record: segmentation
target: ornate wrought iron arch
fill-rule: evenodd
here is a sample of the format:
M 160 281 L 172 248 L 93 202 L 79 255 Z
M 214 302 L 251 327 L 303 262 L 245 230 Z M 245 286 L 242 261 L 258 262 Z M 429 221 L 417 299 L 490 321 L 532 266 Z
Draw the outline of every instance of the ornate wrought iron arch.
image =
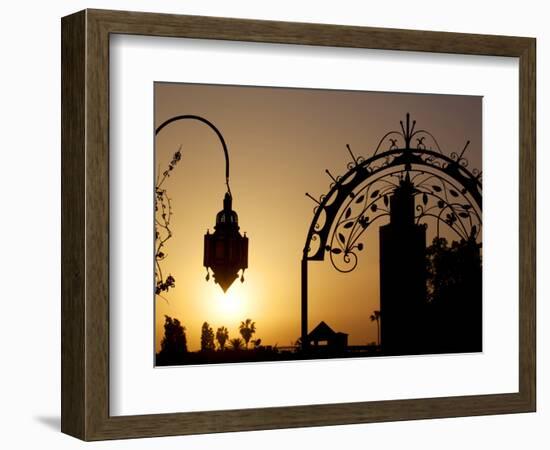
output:
M 327 253 L 335 269 L 341 272 L 351 272 L 356 266 L 358 261 L 357 252 L 363 250 L 364 245 L 359 239 L 372 224 L 389 215 L 389 195 L 401 181 L 408 180 L 414 185 L 415 195 L 420 197 L 421 201 L 416 207 L 415 220 L 419 223 L 435 222 L 439 234 L 441 224 L 451 229 L 462 239 L 476 239 L 481 232 L 482 220 L 482 172 L 475 169 L 470 170 L 468 161 L 464 156 L 471 142 L 467 141 L 461 152 L 451 152 L 448 156 L 443 153 L 435 137 L 425 129 L 416 129 L 416 121 L 411 122 L 409 112 L 404 123 L 400 121 L 401 130 L 390 131 L 381 138 L 372 156 L 368 158 L 356 157 L 348 144 L 347 148 L 352 159 L 348 164 L 348 170 L 344 175 L 335 177 L 326 169 L 327 174 L 332 180 L 329 191 L 318 199 L 306 193 L 317 204 L 314 209 L 314 216 L 308 231 L 302 257 L 301 301 L 302 307 L 301 339 L 303 348 L 307 349 L 308 322 L 308 261 L 323 261 Z

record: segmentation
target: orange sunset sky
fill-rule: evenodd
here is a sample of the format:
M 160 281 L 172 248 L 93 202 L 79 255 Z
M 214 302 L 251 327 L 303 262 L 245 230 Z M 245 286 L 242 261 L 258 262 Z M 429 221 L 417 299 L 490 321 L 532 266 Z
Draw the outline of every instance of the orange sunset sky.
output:
M 173 234 L 165 249 L 168 256 L 162 266 L 164 274 L 172 273 L 176 280 L 176 288 L 164 295 L 167 299 L 155 298 L 156 350 L 160 348 L 165 315 L 178 318 L 186 328 L 189 350 L 200 349 L 200 327 L 205 320 L 215 329 L 226 325 L 231 338 L 238 337 L 239 322 L 249 317 L 256 322 L 257 334 L 265 345 L 291 346 L 300 335 L 300 263 L 305 240 L 313 215 L 314 202 L 304 195 L 306 191 L 317 197 L 328 191 L 330 181 L 324 169 L 335 175 L 343 175 L 350 158 L 345 146 L 349 144 L 355 154 L 369 157 L 385 132 L 397 129 L 408 111 L 419 127 L 429 130 L 437 139 L 443 153 L 460 152 L 467 139 L 471 141 L 467 154 L 471 167 L 481 169 L 482 98 L 475 96 L 408 94 L 162 83 L 155 83 L 155 127 L 174 115 L 189 114 L 203 116 L 219 128 L 228 144 L 234 209 L 238 213 L 241 230 L 249 237 L 249 268 L 245 273 L 245 282 L 235 281 L 226 294 L 211 280 L 205 281 L 206 270 L 203 266 L 203 236 L 207 229 L 213 230 L 216 213 L 221 210 L 225 186 L 225 163 L 221 145 L 213 131 L 198 121 L 181 121 L 169 125 L 156 138 L 156 167 L 164 169 L 181 144 L 182 160 L 164 185 L 172 199 L 173 215 L 171 226 Z M 364 249 L 355 272 L 344 274 L 337 272 L 327 260 L 309 263 L 309 330 L 323 320 L 335 330 L 348 333 L 351 346 L 376 341 L 376 324 L 369 320 L 370 313 L 379 308 L 378 226 L 363 234 Z

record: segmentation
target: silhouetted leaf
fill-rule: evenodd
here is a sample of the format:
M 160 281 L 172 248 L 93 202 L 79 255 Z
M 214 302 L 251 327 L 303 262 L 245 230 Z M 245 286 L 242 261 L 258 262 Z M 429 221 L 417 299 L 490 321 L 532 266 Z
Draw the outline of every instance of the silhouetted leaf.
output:
M 331 251 L 332 253 L 338 255 L 336 254 L 341 254 L 342 252 L 342 250 L 338 248 L 333 249 Z
M 463 209 L 469 210 L 470 208 L 471 210 L 471 205 L 469 204 L 466 204 L 462 205 Z
M 345 237 L 342 233 L 338 233 L 338 237 L 341 242 L 344 243 L 345 243 Z
M 440 186 L 434 185 L 432 187 L 435 192 L 441 192 L 442 190 L 442 188 Z
M 469 216 L 469 214 L 465 212 L 459 212 L 458 215 L 463 218 L 468 218 Z
M 443 200 L 439 200 L 437 204 L 440 209 L 442 209 L 445 205 L 444 201 Z
M 386 195 L 384 195 L 383 199 L 385 207 L 386 206 L 388 206 L 389 202 L 388 196 Z
M 422 197 L 423 204 L 426 205 L 427 205 L 428 201 L 428 197 L 426 193 L 424 193 Z
M 371 209 L 373 212 L 376 212 L 378 208 L 376 204 L 372 204 Z
M 368 226 L 369 218 L 364 216 L 360 218 L 359 221 L 360 224 L 363 228 L 364 229 Z
M 353 222 L 348 222 L 344 224 L 343 228 L 348 229 L 352 227 L 353 226 Z
M 346 219 L 350 217 L 352 210 L 351 212 L 351 208 L 348 208 L 345 213 L 345 217 Z
M 446 215 L 446 221 L 449 225 L 453 225 L 456 222 L 457 218 L 455 214 L 454 213 L 450 213 Z
M 458 192 L 454 191 L 456 190 L 450 189 L 449 192 L 453 197 L 457 197 L 459 196 Z
M 372 192 L 370 197 L 373 198 L 377 197 L 379 194 L 379 190 L 376 190 Z
M 358 204 L 364 201 L 365 196 L 363 195 L 361 195 L 354 201 Z

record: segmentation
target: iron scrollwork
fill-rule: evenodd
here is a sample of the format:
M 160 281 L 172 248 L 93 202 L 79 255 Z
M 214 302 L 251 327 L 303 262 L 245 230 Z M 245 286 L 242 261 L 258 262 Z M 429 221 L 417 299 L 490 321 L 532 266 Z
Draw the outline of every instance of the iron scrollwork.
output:
M 348 163 L 348 170 L 344 175 L 335 177 L 326 169 L 331 181 L 329 191 L 318 199 L 306 194 L 315 201 L 314 216 L 304 247 L 304 260 L 323 260 L 328 253 L 334 269 L 345 273 L 353 271 L 358 263 L 358 253 L 366 249 L 362 239 L 366 231 L 376 222 L 383 223 L 390 213 L 389 206 L 391 193 L 406 176 L 414 184 L 416 203 L 415 222 L 427 225 L 431 223 L 435 225 L 435 236 L 439 236 L 443 226 L 450 229 L 462 240 L 478 240 L 482 228 L 481 172 L 476 169 L 468 170 L 469 163 L 465 156 L 469 140 L 460 153 L 453 152 L 448 156 L 443 153 L 435 137 L 425 129 L 416 130 L 416 121 L 411 122 L 408 113 L 405 123 L 400 122 L 401 131 L 390 131 L 383 136 L 370 158 L 356 157 L 348 144 L 347 148 L 353 160 Z

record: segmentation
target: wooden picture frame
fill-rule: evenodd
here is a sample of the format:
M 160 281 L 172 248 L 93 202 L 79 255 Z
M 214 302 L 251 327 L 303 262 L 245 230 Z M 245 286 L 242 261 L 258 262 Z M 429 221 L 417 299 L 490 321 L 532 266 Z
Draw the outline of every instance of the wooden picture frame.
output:
M 536 40 L 531 38 L 343 26 L 98 10 L 87 10 L 62 18 L 62 352 L 62 406 L 61 427 L 63 432 L 84 440 L 114 439 L 360 423 L 525 412 L 536 411 L 535 260 L 535 195 L 536 191 L 535 172 L 535 82 Z M 109 35 L 118 33 L 140 35 L 308 45 L 512 57 L 519 57 L 519 121 L 520 127 L 519 152 L 520 181 L 519 196 L 519 391 L 514 393 L 281 407 L 239 410 L 193 412 L 131 416 L 109 416 Z

